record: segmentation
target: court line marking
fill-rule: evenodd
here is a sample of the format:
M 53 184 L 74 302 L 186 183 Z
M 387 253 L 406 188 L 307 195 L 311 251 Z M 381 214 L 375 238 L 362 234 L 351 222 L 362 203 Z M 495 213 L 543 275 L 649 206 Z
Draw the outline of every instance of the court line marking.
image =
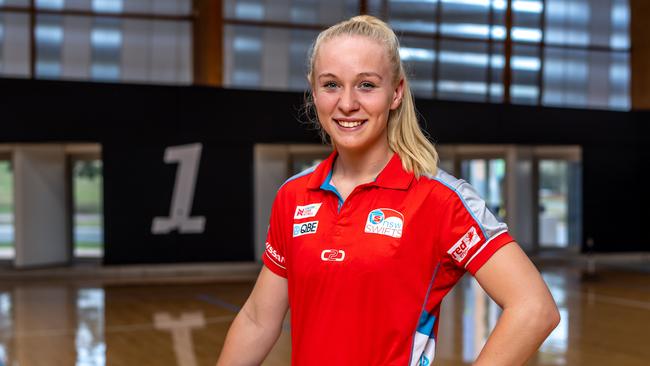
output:
M 207 303 L 221 307 L 233 312 L 238 313 L 241 309 L 241 307 L 223 300 L 214 296 L 206 294 L 200 294 L 196 298 Z
M 214 296 L 206 294 L 202 294 L 197 296 L 198 299 L 207 303 L 218 306 L 237 313 L 241 310 L 241 307 L 227 302 Z M 283 323 L 282 328 L 284 331 L 291 332 L 290 322 L 287 318 Z
M 71 329 L 52 329 L 46 330 L 24 331 L 15 332 L 6 336 L 9 338 L 18 338 L 41 337 L 66 336 L 74 336 L 77 334 L 78 328 L 73 328 Z M 141 323 L 137 324 L 122 325 L 110 326 L 104 326 L 104 333 L 113 333 L 148 330 L 159 331 L 159 329 L 155 328 L 155 323 Z M 208 318 L 204 319 L 206 324 L 217 324 L 232 321 L 235 317 L 232 315 L 227 315 L 225 316 L 221 316 Z
M 593 293 L 585 292 L 587 293 L 580 292 L 580 295 L 586 297 L 587 302 L 591 299 L 599 302 L 630 307 L 641 308 L 639 309 L 650 310 L 650 302 L 641 301 L 637 300 L 633 300 L 612 296 Z

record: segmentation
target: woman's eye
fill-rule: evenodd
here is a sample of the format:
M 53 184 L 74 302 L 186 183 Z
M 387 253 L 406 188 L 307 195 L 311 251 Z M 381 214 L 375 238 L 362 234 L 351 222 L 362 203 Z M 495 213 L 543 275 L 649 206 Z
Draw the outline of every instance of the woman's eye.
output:
M 375 87 L 375 85 L 373 83 L 369 82 L 363 82 L 360 84 L 360 88 L 363 89 L 371 89 Z
M 327 82 L 323 84 L 324 89 L 325 88 L 332 89 L 337 87 L 337 84 L 334 82 Z

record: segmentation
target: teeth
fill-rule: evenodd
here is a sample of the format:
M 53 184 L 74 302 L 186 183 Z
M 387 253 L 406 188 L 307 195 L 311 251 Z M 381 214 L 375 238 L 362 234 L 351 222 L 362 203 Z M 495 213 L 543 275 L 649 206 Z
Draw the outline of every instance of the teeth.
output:
M 343 121 L 336 121 L 337 123 L 343 127 L 347 128 L 351 128 L 359 126 L 364 122 L 362 121 L 349 121 L 351 122 Z

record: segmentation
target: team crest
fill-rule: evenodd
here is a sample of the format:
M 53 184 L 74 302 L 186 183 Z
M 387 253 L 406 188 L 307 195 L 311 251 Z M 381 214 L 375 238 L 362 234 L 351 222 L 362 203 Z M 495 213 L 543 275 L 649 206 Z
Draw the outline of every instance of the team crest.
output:
M 389 236 L 396 238 L 401 238 L 404 224 L 404 216 L 399 212 L 389 208 L 380 208 L 370 211 L 365 227 L 364 232 Z

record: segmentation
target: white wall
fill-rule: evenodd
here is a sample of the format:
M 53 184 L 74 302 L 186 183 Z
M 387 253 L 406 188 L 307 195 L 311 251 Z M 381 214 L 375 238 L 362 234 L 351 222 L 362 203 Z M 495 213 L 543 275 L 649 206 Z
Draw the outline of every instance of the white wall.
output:
M 71 261 L 70 218 L 66 168 L 66 157 L 64 145 L 46 144 L 48 145 L 17 145 L 13 152 L 14 186 L 15 263 L 15 267 L 28 267 L 61 264 Z

